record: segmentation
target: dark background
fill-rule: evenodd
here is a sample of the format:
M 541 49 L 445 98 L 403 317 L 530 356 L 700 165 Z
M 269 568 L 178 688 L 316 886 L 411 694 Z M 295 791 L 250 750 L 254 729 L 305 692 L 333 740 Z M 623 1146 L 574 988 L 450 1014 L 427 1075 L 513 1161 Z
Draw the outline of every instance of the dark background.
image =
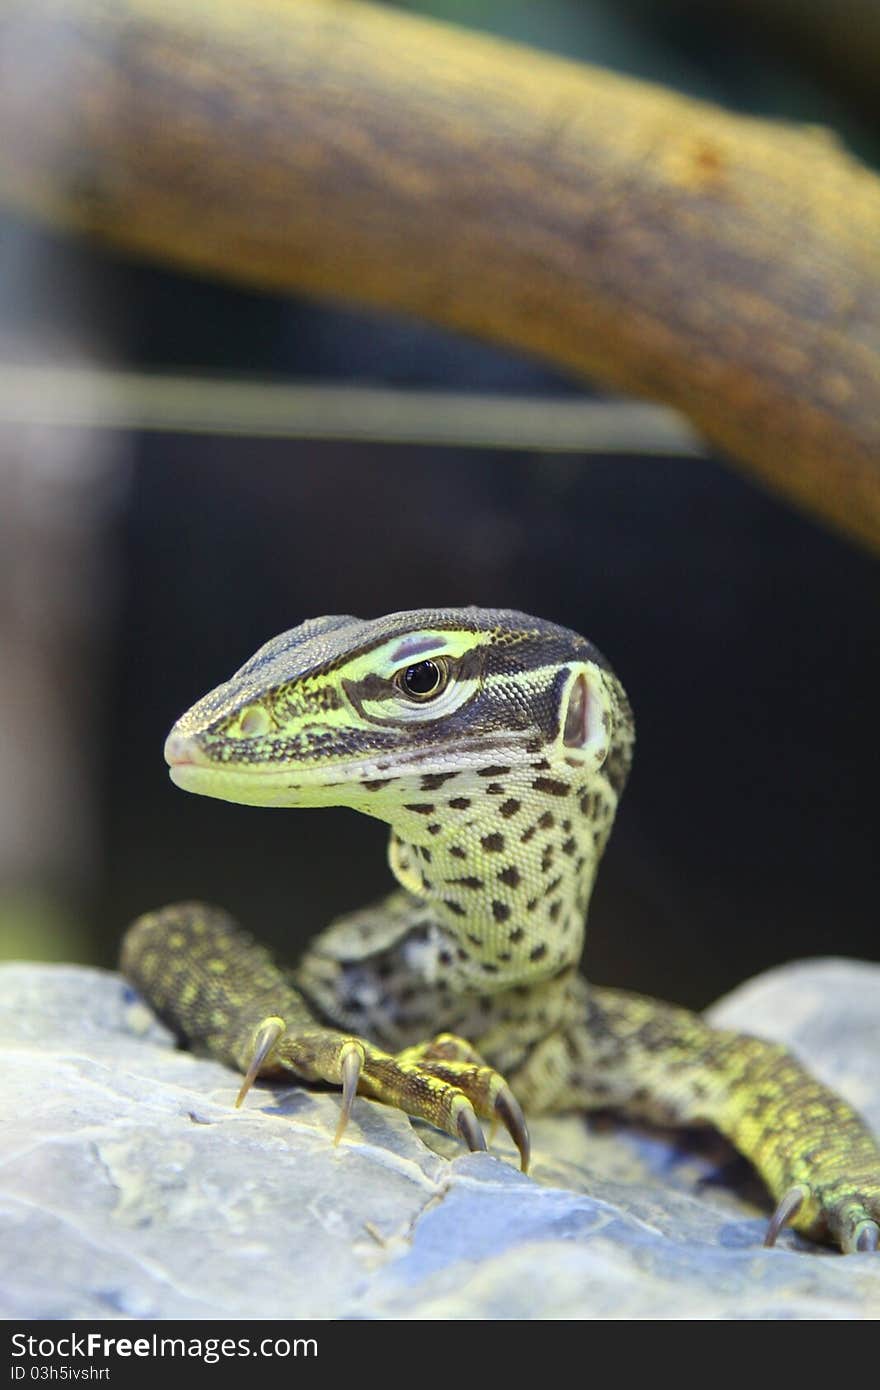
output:
M 151 906 L 193 895 L 223 903 L 290 956 L 329 918 L 388 890 L 384 827 L 348 812 L 294 813 L 243 808 L 184 795 L 167 780 L 161 745 L 175 717 L 277 632 L 322 613 L 374 614 L 431 604 L 514 606 L 587 634 L 609 656 L 631 695 L 638 726 L 637 761 L 594 897 L 586 960 L 591 976 L 698 1006 L 773 963 L 818 953 L 877 958 L 876 726 L 880 680 L 878 563 L 714 460 L 551 455 L 141 433 L 126 441 L 126 481 L 115 525 L 109 628 L 93 687 L 96 733 L 91 757 L 100 854 L 75 887 L 79 933 L 59 938 L 57 955 L 111 965 L 126 920 Z M 0 227 L 8 268 L 19 245 L 41 275 L 0 280 L 5 337 L 89 325 L 107 363 L 137 367 L 571 397 L 587 389 L 539 364 L 409 322 L 253 293 L 138 264 L 6 218 Z M 880 143 L 876 93 L 853 55 L 868 43 L 837 47 L 822 38 L 829 4 L 770 4 L 762 20 L 755 5 L 555 2 L 405 5 L 656 79 L 734 107 L 832 125 L 862 157 L 876 162 Z M 839 31 L 861 5 L 838 6 Z

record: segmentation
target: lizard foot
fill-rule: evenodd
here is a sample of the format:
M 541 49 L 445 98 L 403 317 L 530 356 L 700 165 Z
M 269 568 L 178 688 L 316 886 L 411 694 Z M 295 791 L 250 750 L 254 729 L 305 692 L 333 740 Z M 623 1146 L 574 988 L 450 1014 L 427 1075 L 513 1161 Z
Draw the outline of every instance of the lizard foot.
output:
M 805 1235 L 829 1239 L 845 1253 L 875 1253 L 880 1247 L 880 1170 L 875 1167 L 861 1175 L 848 1171 L 846 1176 L 835 1176 L 824 1182 L 814 1177 L 810 1182 L 802 1181 L 789 1188 L 780 1199 L 769 1223 L 764 1242 L 765 1247 L 773 1246 L 782 1228 L 790 1223 Z
M 469 1043 L 454 1034 L 444 1033 L 427 1042 L 410 1048 L 398 1055 L 398 1061 L 405 1064 L 415 1064 L 438 1079 L 460 1088 L 468 1095 L 478 1116 L 491 1122 L 490 1143 L 498 1122 L 502 1123 L 512 1138 L 520 1154 L 521 1171 L 528 1172 L 530 1160 L 530 1140 L 523 1112 L 510 1087 L 501 1074 L 491 1068 Z
M 529 1162 L 529 1136 L 521 1110 L 508 1085 L 467 1042 L 448 1033 L 394 1056 L 366 1041 L 319 1024 L 304 998 L 272 962 L 267 951 L 253 942 L 223 911 L 200 903 L 181 903 L 143 916 L 127 931 L 122 952 L 123 972 L 183 1042 L 245 1073 L 235 1104 L 240 1106 L 256 1078 L 294 1077 L 342 1087 L 342 1104 L 335 1142 L 342 1137 L 357 1093 L 386 1102 L 465 1141 L 472 1150 L 487 1148 L 479 1118 L 504 1124 L 518 1148 L 524 1172 Z
M 520 1153 L 522 1172 L 528 1169 L 530 1150 L 528 1131 L 523 1113 L 508 1084 L 463 1040 L 448 1034 L 393 1056 L 363 1039 L 320 1028 L 299 1033 L 288 1032 L 283 1017 L 273 1015 L 263 1018 L 252 1032 L 249 1061 L 235 1105 L 240 1105 L 257 1076 L 271 1077 L 293 1072 L 304 1079 L 339 1085 L 342 1089 L 342 1106 L 334 1142 L 338 1143 L 345 1130 L 356 1093 L 360 1093 L 396 1107 L 464 1141 L 473 1152 L 488 1148 L 478 1119 L 503 1123 Z

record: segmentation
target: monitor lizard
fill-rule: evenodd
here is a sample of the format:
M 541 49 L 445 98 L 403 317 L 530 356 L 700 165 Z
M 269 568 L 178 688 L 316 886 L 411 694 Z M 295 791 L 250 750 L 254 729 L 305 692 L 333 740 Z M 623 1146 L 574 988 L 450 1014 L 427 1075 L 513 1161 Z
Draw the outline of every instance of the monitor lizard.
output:
M 309 620 L 266 643 L 233 677 L 200 700 L 175 723 L 164 748 L 173 783 L 195 793 L 256 806 L 347 806 L 390 824 L 389 864 L 400 887 L 382 902 L 339 919 L 317 937 L 294 973 L 284 971 L 221 910 L 198 903 L 181 903 L 143 915 L 127 930 L 121 969 L 181 1041 L 244 1072 L 238 1104 L 256 1077 L 292 1076 L 342 1087 L 337 1143 L 357 1093 L 379 1099 L 484 1150 L 482 1118 L 502 1121 L 529 1167 L 529 1138 L 524 1113 L 611 1107 L 656 1124 L 714 1126 L 755 1166 L 776 1204 L 764 1243 L 772 1245 L 784 1224 L 848 1251 L 876 1251 L 880 1234 L 880 1147 L 849 1104 L 815 1079 L 784 1046 L 712 1026 L 685 1009 L 620 990 L 589 985 L 579 972 L 588 902 L 631 761 L 635 726 L 625 691 L 600 651 L 577 633 L 516 611 L 473 608 L 404 611 L 370 621 L 336 615 Z

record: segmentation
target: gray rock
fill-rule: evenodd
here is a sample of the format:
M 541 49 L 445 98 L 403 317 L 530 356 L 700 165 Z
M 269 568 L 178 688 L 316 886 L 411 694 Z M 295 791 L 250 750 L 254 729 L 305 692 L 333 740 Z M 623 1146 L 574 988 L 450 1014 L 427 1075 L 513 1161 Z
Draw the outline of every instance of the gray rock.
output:
M 718 1141 L 700 1142 L 567 1116 L 535 1121 L 533 1176 L 518 1173 L 511 1143 L 499 1141 L 491 1156 L 463 1154 L 457 1144 L 383 1106 L 359 1099 L 342 1144 L 332 1147 L 339 1096 L 295 1087 L 254 1088 L 240 1112 L 232 1107 L 238 1081 L 225 1068 L 178 1051 L 114 975 L 77 967 L 11 965 L 0 968 L 0 1043 L 5 1093 L 0 1158 L 0 1314 L 8 1318 L 874 1318 L 880 1315 L 880 1257 L 839 1255 L 784 1233 L 776 1250 L 761 1249 L 768 1208 L 758 1186 L 726 1181 L 731 1155 Z M 711 1010 L 714 1021 L 788 1041 L 880 1129 L 880 966 L 825 959 L 784 967 L 748 983 Z

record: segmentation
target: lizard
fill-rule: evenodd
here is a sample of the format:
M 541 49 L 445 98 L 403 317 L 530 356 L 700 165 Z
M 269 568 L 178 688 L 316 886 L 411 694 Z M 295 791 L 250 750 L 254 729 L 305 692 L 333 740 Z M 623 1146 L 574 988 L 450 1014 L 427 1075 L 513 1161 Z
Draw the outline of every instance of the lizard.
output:
M 181 789 L 242 804 L 278 807 L 344 806 L 389 824 L 389 865 L 398 887 L 382 902 L 339 918 L 315 939 L 294 971 L 285 970 L 222 910 L 192 901 L 145 913 L 127 929 L 121 951 L 121 971 L 183 1043 L 244 1073 L 237 1105 L 258 1076 L 328 1083 L 341 1089 L 338 1143 L 358 1094 L 379 1099 L 484 1151 L 483 1119 L 502 1122 L 529 1168 L 527 1113 L 603 1109 L 662 1126 L 713 1126 L 754 1166 L 775 1203 L 764 1243 L 771 1246 L 784 1225 L 848 1252 L 876 1251 L 880 1242 L 880 1147 L 858 1114 L 780 1044 L 708 1025 L 697 1013 L 620 989 L 591 986 L 579 971 L 591 891 L 631 763 L 635 729 L 629 699 L 610 665 L 590 641 L 564 627 L 511 610 L 472 607 L 413 610 L 365 621 L 348 615 L 310 619 L 267 642 L 231 677 L 178 718 L 164 746 L 171 779 Z

